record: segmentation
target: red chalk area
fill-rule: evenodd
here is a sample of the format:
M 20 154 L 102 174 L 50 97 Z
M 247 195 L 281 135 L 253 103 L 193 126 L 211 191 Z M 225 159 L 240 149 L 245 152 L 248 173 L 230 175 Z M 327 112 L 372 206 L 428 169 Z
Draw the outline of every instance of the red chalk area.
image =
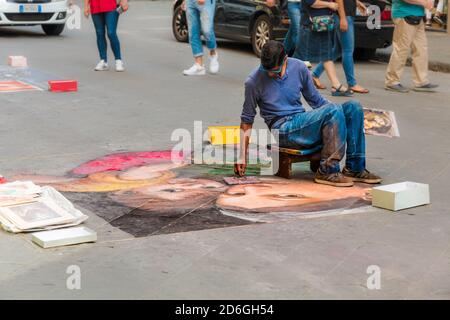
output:
M 172 153 L 171 149 L 165 151 L 134 152 L 121 153 L 113 154 L 98 158 L 83 164 L 74 169 L 71 173 L 79 175 L 87 175 L 99 172 L 110 171 L 116 171 L 125 170 L 129 168 L 151 164 L 175 161 L 183 161 L 183 155 L 180 151 Z
M 0 93 L 16 92 L 31 91 L 40 90 L 39 88 L 29 84 L 23 83 L 25 82 L 15 81 L 0 81 Z

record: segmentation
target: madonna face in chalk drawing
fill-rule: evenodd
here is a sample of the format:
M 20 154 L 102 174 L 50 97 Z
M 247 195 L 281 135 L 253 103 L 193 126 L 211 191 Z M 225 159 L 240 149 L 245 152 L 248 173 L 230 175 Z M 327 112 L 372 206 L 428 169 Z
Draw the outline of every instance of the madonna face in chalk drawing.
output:
M 351 188 L 336 188 L 331 186 L 321 185 L 308 180 L 284 180 L 273 178 L 260 178 L 264 183 L 248 185 L 239 185 L 230 187 L 224 194 L 220 195 L 217 201 L 217 206 L 222 209 L 243 212 L 309 212 L 330 210 L 348 207 L 358 201 L 362 201 L 367 200 L 366 189 L 356 185 Z
M 129 207 L 136 208 L 151 212 L 168 212 L 186 210 L 202 209 L 214 206 L 216 198 L 228 188 L 225 185 L 215 181 L 204 179 L 178 178 L 169 180 L 165 183 L 126 190 L 113 193 L 110 196 L 113 200 Z

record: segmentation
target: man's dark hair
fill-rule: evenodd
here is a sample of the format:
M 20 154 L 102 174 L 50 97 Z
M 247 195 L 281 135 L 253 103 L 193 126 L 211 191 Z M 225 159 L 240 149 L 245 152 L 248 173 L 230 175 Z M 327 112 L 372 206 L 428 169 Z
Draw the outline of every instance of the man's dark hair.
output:
M 265 69 L 269 70 L 281 65 L 286 55 L 285 52 L 284 47 L 282 43 L 274 40 L 270 40 L 265 43 L 262 49 L 261 54 L 261 64 Z

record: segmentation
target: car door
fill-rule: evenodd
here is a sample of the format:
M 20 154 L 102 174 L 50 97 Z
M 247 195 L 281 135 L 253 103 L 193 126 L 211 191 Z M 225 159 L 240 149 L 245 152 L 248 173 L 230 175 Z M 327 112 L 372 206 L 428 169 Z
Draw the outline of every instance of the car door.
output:
M 226 9 L 225 0 L 216 0 L 215 19 L 215 30 L 216 34 L 222 34 L 226 33 L 226 20 L 225 11 Z
M 232 33 L 238 36 L 248 36 L 249 32 L 248 28 L 250 19 L 255 10 L 256 6 L 264 1 L 252 0 L 223 0 L 226 8 L 225 11 L 227 30 Z

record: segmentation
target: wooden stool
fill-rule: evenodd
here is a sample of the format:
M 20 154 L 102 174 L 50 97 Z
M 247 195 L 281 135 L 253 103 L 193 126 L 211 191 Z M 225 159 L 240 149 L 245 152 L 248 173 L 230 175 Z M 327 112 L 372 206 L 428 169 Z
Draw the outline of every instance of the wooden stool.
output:
M 319 169 L 321 156 L 321 152 L 322 146 L 318 146 L 311 149 L 305 149 L 301 150 L 297 149 L 293 149 L 269 145 L 267 148 L 273 152 L 278 152 L 279 158 L 278 170 L 275 175 L 283 178 L 290 179 L 292 176 L 292 163 L 304 162 L 310 161 L 310 167 L 311 171 L 315 173 Z

